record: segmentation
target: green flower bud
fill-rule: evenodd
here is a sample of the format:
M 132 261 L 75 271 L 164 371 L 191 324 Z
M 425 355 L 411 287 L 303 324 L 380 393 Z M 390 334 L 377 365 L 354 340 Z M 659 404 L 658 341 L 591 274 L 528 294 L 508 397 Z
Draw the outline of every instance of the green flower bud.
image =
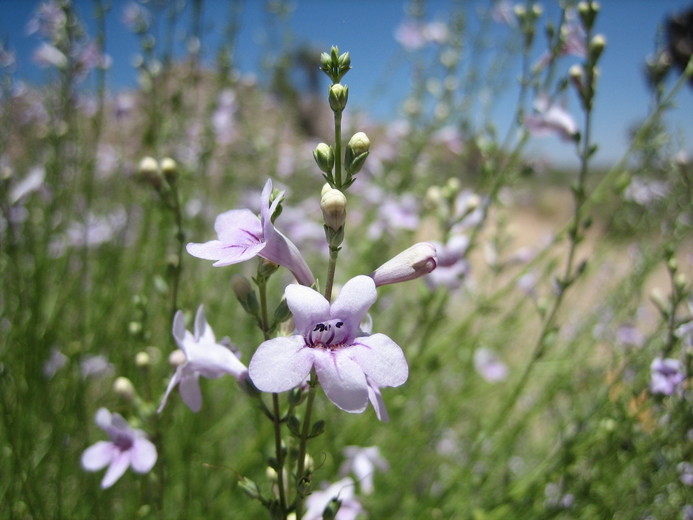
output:
M 351 175 L 358 173 L 361 169 L 369 153 L 370 141 L 366 134 L 362 132 L 355 133 L 347 144 L 345 156 L 345 170 Z
M 325 508 L 323 512 L 323 517 L 322 515 L 323 520 L 334 520 L 340 508 L 342 503 L 340 499 L 336 498 L 332 498 Z
M 578 14 L 585 29 L 591 29 L 593 25 L 600 8 L 600 4 L 595 1 L 590 0 L 588 1 L 580 1 L 577 7 Z
M 169 157 L 166 157 L 162 159 L 160 164 L 161 170 L 166 180 L 170 183 L 175 182 L 177 175 L 177 164 L 175 160 Z
M 334 166 L 335 158 L 334 152 L 331 146 L 330 146 L 325 143 L 320 143 L 313 152 L 313 156 L 318 166 L 323 172 L 327 174 L 331 174 Z
M 345 108 L 347 104 L 348 98 L 348 87 L 339 83 L 332 85 L 329 90 L 328 98 L 329 104 L 331 108 L 334 112 L 342 112 Z
M 596 64 L 601 55 L 605 48 L 606 44 L 606 40 L 604 36 L 600 34 L 593 37 L 589 44 L 588 52 L 591 63 Z
M 243 308 L 247 313 L 253 316 L 257 316 L 259 312 L 259 303 L 256 295 L 249 281 L 245 276 L 236 273 L 231 280 L 231 287 L 236 297 Z
M 320 205 L 326 226 L 335 231 L 337 231 L 344 226 L 346 215 L 346 205 L 347 201 L 345 196 L 339 189 L 331 189 L 322 194 Z
M 143 177 L 156 188 L 160 187 L 162 183 L 162 179 L 158 162 L 152 157 L 147 156 L 142 159 L 139 164 L 138 169 L 139 174 Z

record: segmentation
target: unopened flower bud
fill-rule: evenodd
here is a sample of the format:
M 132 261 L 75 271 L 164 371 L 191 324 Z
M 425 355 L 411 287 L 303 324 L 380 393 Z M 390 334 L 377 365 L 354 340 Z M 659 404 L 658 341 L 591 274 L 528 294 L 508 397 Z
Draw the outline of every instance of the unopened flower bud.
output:
M 435 209 L 439 207 L 443 200 L 442 189 L 438 186 L 430 186 L 427 190 L 424 199 L 424 206 L 430 209 Z
M 251 285 L 249 280 L 244 276 L 239 274 L 234 274 L 231 279 L 231 287 L 237 299 L 245 311 L 255 317 L 259 312 L 259 305 L 256 294 Z
M 435 269 L 437 265 L 436 249 L 434 245 L 428 242 L 420 242 L 403 251 L 382 265 L 371 274 L 375 282 L 376 287 L 415 279 L 429 273 Z
M 161 160 L 160 167 L 161 165 L 161 170 L 164 176 L 169 183 L 175 181 L 177 176 L 177 164 L 175 160 L 169 157 L 166 157 Z
M 326 506 L 323 512 L 322 516 L 323 520 L 334 520 L 337 515 L 341 506 L 342 502 L 338 497 L 333 497 Z
M 675 286 L 678 291 L 684 291 L 688 282 L 687 276 L 683 272 L 679 272 L 675 275 L 674 280 L 674 282 Z
M 347 145 L 345 156 L 345 168 L 348 173 L 352 175 L 358 173 L 361 169 L 369 153 L 370 141 L 367 135 L 363 132 L 358 132 L 352 136 Z
M 186 361 L 186 357 L 184 352 L 180 349 L 176 349 L 170 354 L 168 358 L 169 364 L 173 367 L 177 367 L 183 365 Z
M 138 169 L 139 174 L 152 184 L 153 186 L 157 188 L 161 186 L 162 181 L 158 162 L 152 157 L 147 156 L 142 159 L 139 164 Z
M 577 8 L 578 14 L 580 18 L 585 29 L 591 29 L 593 25 L 600 8 L 600 4 L 595 1 L 590 0 L 588 1 L 583 1 L 579 2 Z
M 135 365 L 140 368 L 148 367 L 151 363 L 151 358 L 149 354 L 145 351 L 141 351 L 136 354 L 135 359 Z
M 604 50 L 606 45 L 606 40 L 604 36 L 600 34 L 593 37 L 589 44 L 589 48 L 588 53 L 592 64 L 596 63 Z
M 330 146 L 325 143 L 320 143 L 313 152 L 313 156 L 318 166 L 324 173 L 331 174 L 332 170 L 334 166 L 335 158 L 334 152 L 331 146 Z
M 346 216 L 346 203 L 347 201 L 345 196 L 339 189 L 329 189 L 322 196 L 320 205 L 326 226 L 336 231 L 343 227 Z
M 348 98 L 348 87 L 339 83 L 331 85 L 329 91 L 328 98 L 329 104 L 331 108 L 334 112 L 342 112 L 345 108 L 347 104 Z
M 114 381 L 113 388 L 114 392 L 119 396 L 126 400 L 131 401 L 136 397 L 136 392 L 132 383 L 129 378 L 123 377 L 119 377 Z

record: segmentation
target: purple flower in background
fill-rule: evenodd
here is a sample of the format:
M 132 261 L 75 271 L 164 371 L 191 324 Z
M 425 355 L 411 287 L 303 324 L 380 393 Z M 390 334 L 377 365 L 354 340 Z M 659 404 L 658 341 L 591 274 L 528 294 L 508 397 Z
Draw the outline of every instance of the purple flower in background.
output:
M 341 504 L 334 520 L 354 520 L 363 510 L 362 505 L 354 498 L 354 483 L 351 478 L 347 477 L 331 485 L 327 488 L 321 491 L 314 491 L 307 497 L 306 502 L 307 509 L 303 517 L 306 520 L 321 520 L 325 509 L 333 499 L 338 499 Z
M 174 375 L 170 381 L 158 410 L 159 414 L 163 409 L 170 393 L 176 385 L 179 385 L 179 391 L 186 405 L 194 412 L 198 412 L 203 404 L 198 380 L 200 376 L 210 379 L 215 379 L 227 374 L 231 375 L 241 382 L 247 375 L 247 367 L 224 345 L 217 343 L 214 333 L 205 318 L 203 307 L 201 304 L 196 313 L 193 334 L 186 330 L 183 313 L 179 310 L 175 315 L 173 325 L 173 335 L 178 345 L 185 355 L 185 362 L 179 365 Z
M 693 486 L 693 467 L 690 463 L 686 462 L 682 462 L 677 465 L 677 469 L 679 474 L 680 481 L 684 484 L 688 486 Z
M 474 365 L 477 372 L 487 381 L 491 383 L 499 382 L 505 380 L 508 374 L 508 368 L 491 350 L 482 347 L 476 350 L 474 354 Z
M 314 278 L 300 252 L 294 244 L 274 227 L 271 217 L 283 198 L 283 191 L 278 195 L 270 206 L 270 198 L 272 191 L 272 181 L 268 180 L 263 189 L 261 197 L 261 219 L 248 209 L 231 210 L 217 216 L 214 226 L 219 238 L 205 243 L 189 243 L 186 248 L 189 254 L 199 258 L 216 261 L 213 265 L 217 267 L 230 265 L 242 262 L 258 256 L 289 269 L 299 283 L 309 286 L 314 283 Z
M 657 394 L 670 395 L 681 391 L 681 385 L 686 379 L 682 363 L 678 360 L 670 358 L 663 359 L 658 357 L 653 360 L 651 364 L 651 372 L 650 389 L 652 393 Z
M 320 383 L 328 398 L 341 409 L 353 413 L 364 412 L 372 393 L 376 398 L 380 387 L 390 386 L 395 387 L 404 383 L 408 376 L 408 366 L 401 349 L 394 341 L 384 334 L 365 335 L 359 326 L 377 296 L 375 284 L 371 277 L 360 275 L 348 281 L 332 304 L 319 293 L 310 288 L 293 284 L 288 286 L 285 291 L 287 304 L 294 317 L 296 328 L 295 334 L 288 337 L 279 337 L 262 342 L 250 362 L 249 373 L 254 384 L 261 391 L 279 393 L 296 387 L 306 380 L 312 368 L 315 368 Z
M 88 471 L 97 471 L 107 466 L 108 468 L 101 483 L 103 489 L 110 487 L 121 477 L 128 467 L 139 473 L 145 473 L 151 470 L 157 459 L 157 452 L 155 446 L 147 439 L 142 431 L 131 428 L 125 420 L 118 414 L 111 414 L 106 408 L 102 408 L 97 411 L 95 423 L 109 435 L 111 441 L 99 441 L 84 451 L 81 460 L 83 468 Z
M 387 461 L 381 456 L 379 448 L 375 446 L 368 447 L 348 446 L 344 448 L 344 454 L 346 458 L 340 469 L 340 475 L 345 476 L 349 473 L 353 473 L 360 487 L 361 492 L 365 495 L 371 494 L 374 488 L 373 483 L 373 474 L 378 469 L 384 471 L 388 469 Z
M 469 245 L 469 239 L 463 235 L 456 235 L 449 239 L 446 244 L 434 242 L 437 260 L 437 267 L 425 277 L 426 282 L 430 288 L 434 289 L 441 286 L 450 289 L 458 289 L 462 284 L 463 279 L 469 268 L 468 263 L 465 257 L 466 251 Z
M 534 106 L 535 112 L 525 116 L 524 122 L 528 131 L 536 137 L 544 137 L 552 135 L 558 135 L 562 140 L 567 141 L 574 140 L 579 134 L 578 128 L 573 118 L 564 106 L 551 101 L 546 95 L 541 95 L 537 97 Z

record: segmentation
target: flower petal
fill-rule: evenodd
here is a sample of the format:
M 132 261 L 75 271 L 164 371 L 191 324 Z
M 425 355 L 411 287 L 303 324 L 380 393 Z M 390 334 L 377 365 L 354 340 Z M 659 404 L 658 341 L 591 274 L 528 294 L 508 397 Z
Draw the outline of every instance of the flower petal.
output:
M 130 465 L 130 458 L 131 454 L 129 449 L 125 451 L 120 451 L 113 460 L 106 472 L 101 483 L 102 490 L 111 487 L 124 473 Z
M 166 403 L 171 392 L 176 385 L 179 381 L 181 377 L 181 373 L 182 367 L 179 367 L 174 374 L 170 380 L 164 395 L 158 408 L 156 413 L 161 413 Z
M 369 399 L 376 413 L 378 419 L 383 422 L 389 422 L 389 415 L 379 388 L 369 383 L 368 389 Z
M 185 248 L 190 255 L 203 259 L 210 260 L 216 260 L 213 266 L 218 267 L 230 265 L 246 261 L 258 255 L 265 245 L 264 243 L 243 244 L 229 243 L 224 243 L 217 240 L 213 240 L 205 243 L 188 243 Z
M 321 294 L 311 288 L 300 285 L 292 284 L 287 286 L 285 292 L 287 304 L 293 315 L 296 329 L 300 335 L 307 335 L 315 324 L 329 319 L 330 313 L 330 304 Z
M 312 285 L 315 280 L 311 271 L 297 247 L 284 235 L 269 224 L 266 228 L 265 235 L 266 243 L 264 248 L 258 254 L 265 259 L 289 269 L 299 283 L 308 287 Z
M 368 388 L 365 375 L 361 367 L 346 354 L 348 348 L 334 351 L 318 349 L 313 349 L 315 358 L 315 368 L 321 386 L 330 400 L 341 409 L 351 413 L 359 413 L 364 411 L 368 403 Z
M 378 387 L 389 386 L 400 386 L 408 379 L 408 366 L 401 348 L 391 339 L 386 335 L 377 333 L 373 335 L 360 337 L 355 340 L 352 346 L 346 349 L 350 358 L 361 367 L 370 380 Z
M 85 450 L 81 459 L 81 463 L 83 468 L 88 471 L 97 471 L 110 464 L 119 451 L 117 447 L 113 443 L 106 441 L 99 441 Z
M 345 283 L 334 302 L 332 304 L 330 310 L 330 314 L 332 318 L 338 318 L 345 321 L 349 331 L 353 334 L 358 330 L 359 325 L 377 298 L 377 293 L 374 281 L 368 276 L 360 275 L 351 279 Z
M 152 442 L 145 438 L 139 437 L 141 438 L 136 438 L 131 449 L 131 463 L 133 471 L 140 473 L 145 473 L 151 470 L 157 459 L 157 452 L 156 448 Z
M 174 338 L 183 351 L 184 350 L 183 345 L 184 340 L 186 336 L 185 321 L 184 315 L 182 311 L 178 310 L 175 314 L 173 323 L 172 331 Z
M 258 347 L 249 364 L 249 375 L 254 385 L 261 391 L 276 393 L 286 391 L 296 387 L 306 379 L 313 365 L 314 358 L 312 349 L 306 348 L 302 336 L 295 335 L 288 337 L 278 337 L 264 342 Z
M 186 405 L 194 412 L 199 412 L 202 406 L 202 398 L 198 380 L 198 373 L 188 373 L 180 381 L 179 388 L 179 392 Z
M 237 209 L 227 211 L 221 214 L 216 218 L 214 226 L 217 233 L 219 241 L 226 245 L 231 244 L 235 244 L 249 246 L 264 242 L 262 224 L 260 220 L 250 209 Z

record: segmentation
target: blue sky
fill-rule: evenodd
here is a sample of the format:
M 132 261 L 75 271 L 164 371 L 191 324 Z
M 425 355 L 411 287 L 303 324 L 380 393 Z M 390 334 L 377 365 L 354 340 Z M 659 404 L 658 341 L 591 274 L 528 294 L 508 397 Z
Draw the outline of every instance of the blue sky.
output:
M 405 2 L 392 0 L 295 0 L 287 31 L 296 43 L 309 43 L 321 50 L 328 50 L 332 43 L 351 52 L 354 68 L 344 80 L 350 85 L 350 103 L 366 109 L 380 119 L 396 118 L 399 103 L 409 87 L 409 76 L 405 61 L 396 61 L 403 54 L 393 35 L 397 26 L 405 20 Z M 692 5 L 689 0 L 603 0 L 596 30 L 607 37 L 607 49 L 602 59 L 599 92 L 595 108 L 594 136 L 601 146 L 597 159 L 608 163 L 621 157 L 627 142 L 627 129 L 646 116 L 649 100 L 642 74 L 643 58 L 654 51 L 656 30 L 666 15 Z M 26 23 L 39 2 L 31 0 L 0 0 L 0 35 L 17 53 L 17 76 L 37 83 L 45 74 L 31 62 L 31 55 L 38 42 L 37 36 L 25 36 Z M 112 6 L 107 25 L 107 51 L 113 58 L 113 66 L 109 72 L 109 83 L 115 87 L 133 87 L 136 83 L 136 74 L 131 62 L 139 50 L 137 39 L 123 25 L 121 20 L 126 1 L 111 0 Z M 268 16 L 264 10 L 265 1 L 245 0 L 241 5 L 241 30 L 238 36 L 237 63 L 242 71 L 262 74 L 259 63 L 267 48 Z M 203 48 L 211 58 L 224 30 L 229 7 L 226 1 L 206 0 L 205 7 Z M 689 138 L 693 133 L 693 90 L 688 88 L 679 93 L 677 110 L 668 118 L 683 147 L 692 155 L 693 149 Z M 570 145 L 548 138 L 534 141 L 529 149 L 569 165 L 574 156 Z M 474 6 L 474 1 L 430 0 L 425 4 L 427 20 L 447 20 L 452 5 Z M 495 111 L 500 129 L 507 123 L 516 95 L 512 88 L 507 95 L 497 99 Z M 76 4 L 88 22 L 93 12 L 93 1 L 77 0 Z M 542 2 L 547 18 L 556 19 L 559 9 L 557 1 Z M 377 84 L 385 87 L 387 95 L 373 95 Z M 575 116 L 579 113 L 575 100 L 568 104 Z M 393 62 L 401 65 L 391 73 L 389 67 Z M 183 19 L 180 26 L 189 27 Z M 499 25 L 494 31 L 504 30 Z

